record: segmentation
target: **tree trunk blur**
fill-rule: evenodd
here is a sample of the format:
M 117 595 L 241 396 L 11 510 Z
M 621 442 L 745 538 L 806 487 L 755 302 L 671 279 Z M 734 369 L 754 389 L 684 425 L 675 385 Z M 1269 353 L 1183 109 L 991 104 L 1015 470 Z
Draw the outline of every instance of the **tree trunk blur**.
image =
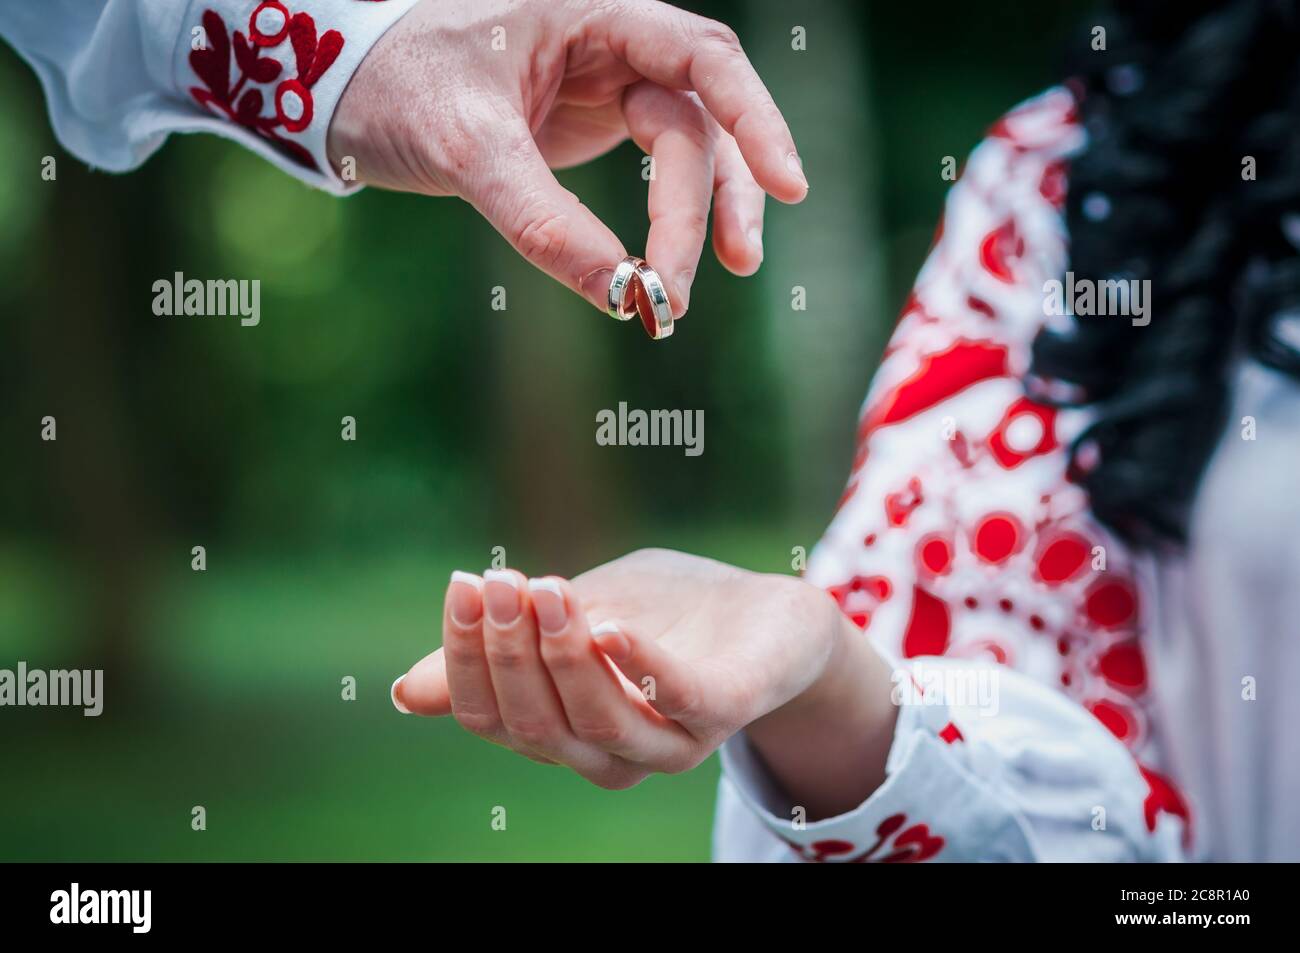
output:
M 762 278 L 767 331 L 784 393 L 781 446 L 788 447 L 786 485 L 791 488 L 793 525 L 819 533 L 846 481 L 853 448 L 856 415 L 889 324 L 885 317 L 884 266 L 876 201 L 878 178 L 876 126 L 870 115 L 868 57 L 859 10 L 846 4 L 785 8 L 771 3 L 750 6 L 738 32 L 792 129 L 811 187 L 803 204 L 789 209 L 769 199 Z M 793 309 L 798 289 L 804 289 L 807 310 Z M 793 49 L 801 27 L 806 50 Z

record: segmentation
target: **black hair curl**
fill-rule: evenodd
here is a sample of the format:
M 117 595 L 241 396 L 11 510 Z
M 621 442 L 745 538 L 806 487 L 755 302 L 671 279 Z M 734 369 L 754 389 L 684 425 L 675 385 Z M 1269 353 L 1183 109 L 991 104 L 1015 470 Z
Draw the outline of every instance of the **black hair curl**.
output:
M 1300 378 L 1295 329 L 1300 326 L 1300 7 L 1295 0 L 1185 0 L 1177 4 L 1129 0 L 1094 21 L 1105 28 L 1106 50 L 1092 50 L 1093 23 L 1085 31 L 1071 69 L 1089 144 L 1070 165 L 1067 213 L 1071 267 L 1077 278 L 1150 280 L 1150 323 L 1139 327 L 1123 316 L 1076 316 L 1069 331 L 1045 331 L 1034 341 L 1033 377 L 1071 383 L 1098 416 L 1072 447 L 1072 474 L 1088 491 L 1094 514 L 1128 540 L 1148 545 L 1185 540 L 1188 513 L 1206 463 L 1225 425 L 1229 396 L 1227 372 L 1233 353 L 1244 347 L 1257 359 Z

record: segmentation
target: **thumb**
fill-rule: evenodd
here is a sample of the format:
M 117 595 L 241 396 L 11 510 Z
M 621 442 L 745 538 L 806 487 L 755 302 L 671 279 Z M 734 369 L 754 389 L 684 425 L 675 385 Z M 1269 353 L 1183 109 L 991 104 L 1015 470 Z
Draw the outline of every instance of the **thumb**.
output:
M 408 672 L 393 683 L 390 694 L 394 705 L 399 711 L 429 716 L 438 716 L 450 714 L 451 708 L 443 650 L 440 648 L 416 663 Z
M 693 735 L 704 728 L 704 689 L 697 674 L 688 662 L 662 646 L 655 640 L 633 631 L 621 623 L 605 621 L 591 629 L 593 640 L 618 669 L 642 694 L 652 707 L 662 715 L 677 722 Z
M 606 310 L 607 292 L 614 266 L 627 254 L 615 234 L 554 177 L 528 129 L 520 123 L 505 133 L 503 140 L 492 149 L 492 159 L 474 167 L 460 184 L 461 193 L 526 260 L 577 293 L 602 312 Z

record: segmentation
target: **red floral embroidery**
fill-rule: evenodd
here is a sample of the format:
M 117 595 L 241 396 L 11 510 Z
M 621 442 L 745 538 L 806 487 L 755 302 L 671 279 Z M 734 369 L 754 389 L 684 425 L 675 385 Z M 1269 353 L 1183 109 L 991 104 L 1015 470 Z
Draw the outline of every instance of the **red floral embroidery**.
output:
M 863 441 L 877 428 L 900 422 L 930 408 L 972 385 L 991 378 L 1007 375 L 1007 348 L 993 341 L 960 339 L 945 351 L 926 356 L 912 376 L 895 388 L 864 415 L 858 438 Z
M 291 15 L 287 8 L 277 0 L 267 0 L 267 2 L 260 3 L 251 15 L 249 23 L 249 35 L 256 45 L 264 47 L 276 46 L 283 41 L 288 32 Z
M 248 36 L 237 29 L 232 33 L 218 13 L 207 9 L 201 17 L 208 46 L 192 51 L 188 60 L 204 87 L 191 87 L 190 93 L 199 104 L 256 133 L 300 165 L 319 171 L 318 165 L 307 149 L 282 133 L 300 133 L 311 125 L 314 117 L 313 87 L 335 62 L 346 41 L 336 29 L 318 36 L 315 21 L 305 12 L 292 13 L 280 0 L 265 0 L 254 9 L 248 21 Z M 297 76 L 282 78 L 286 63 L 264 53 L 281 46 L 288 39 Z M 266 114 L 267 97 L 262 87 L 277 82 L 272 99 L 273 113 Z M 236 76 L 232 83 L 232 50 Z
M 889 599 L 893 590 L 892 584 L 886 576 L 856 576 L 843 586 L 832 586 L 828 591 L 858 628 L 866 628 L 870 623 L 872 611 L 881 603 Z
M 931 859 L 942 850 L 946 842 L 943 836 L 932 834 L 927 824 L 917 824 L 904 828 L 907 823 L 906 814 L 893 814 L 878 825 L 876 842 L 865 851 L 855 854 L 856 847 L 852 842 L 836 839 L 820 840 L 807 845 L 786 841 L 803 859 L 812 862 L 837 861 L 851 863 L 915 863 Z M 880 852 L 888 844 L 889 848 L 884 854 Z
M 945 726 L 939 733 L 939 737 L 946 743 L 951 745 L 957 742 L 965 740 L 959 728 L 952 722 L 948 722 Z
M 947 603 L 918 586 L 914 586 L 912 608 L 902 642 L 903 656 L 907 658 L 943 655 L 948 647 L 951 625 L 951 613 Z
M 1144 765 L 1158 755 L 1152 739 L 1150 681 L 1143 649 L 1141 594 L 1127 554 L 1092 519 L 1065 450 L 1073 425 L 1052 406 L 1033 400 L 1024 387 L 1033 336 L 1042 323 L 1021 293 L 1058 274 L 1068 259 L 1063 236 L 1040 226 L 1044 216 L 1059 216 L 1068 184 L 1067 150 L 1078 120 L 1066 94 L 1054 94 L 1014 111 L 997 124 L 971 165 L 974 175 L 964 186 L 960 228 L 940 226 L 931 254 L 884 353 L 881 388 L 872 392 L 859 424 L 852 474 L 824 548 L 840 566 L 829 591 L 852 621 L 871 632 L 880 602 L 861 582 L 884 573 L 910 606 L 904 621 L 880 635 L 903 658 L 934 655 L 991 660 L 1040 672 L 1055 664 L 1062 692 L 1087 710 L 1137 758 L 1152 792 L 1145 807 L 1150 830 L 1160 811 L 1182 817 L 1189 832 L 1187 803 L 1173 784 Z M 811 859 L 850 859 L 850 849 L 825 841 Z M 951 724 L 939 736 L 951 744 L 961 736 Z
M 1017 279 L 1011 268 L 1011 262 L 1022 257 L 1025 250 L 1024 239 L 1018 234 L 1015 219 L 1009 219 L 1001 225 L 987 234 L 983 239 L 980 246 L 980 261 L 986 271 L 1002 282 L 1013 283 Z
M 1139 768 L 1148 786 L 1148 795 L 1144 803 L 1145 822 L 1149 831 L 1155 832 L 1157 813 L 1162 811 L 1182 818 L 1184 822 L 1183 836 L 1185 846 L 1191 843 L 1191 833 L 1190 812 L 1186 802 L 1176 787 L 1164 776 L 1139 764 Z

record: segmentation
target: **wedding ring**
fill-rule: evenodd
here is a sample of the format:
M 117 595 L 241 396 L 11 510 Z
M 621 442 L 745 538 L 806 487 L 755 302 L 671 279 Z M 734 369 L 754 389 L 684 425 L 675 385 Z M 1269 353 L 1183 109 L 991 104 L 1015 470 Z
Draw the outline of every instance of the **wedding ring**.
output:
M 627 256 L 616 267 L 608 291 L 607 314 L 620 321 L 628 321 L 638 313 L 632 301 L 629 292 L 633 284 L 637 266 L 643 262 L 639 257 Z
M 634 290 L 637 310 L 647 334 L 654 340 L 666 338 L 673 333 L 674 325 L 671 308 L 664 284 L 656 271 L 642 260 L 636 265 L 636 279 Z

